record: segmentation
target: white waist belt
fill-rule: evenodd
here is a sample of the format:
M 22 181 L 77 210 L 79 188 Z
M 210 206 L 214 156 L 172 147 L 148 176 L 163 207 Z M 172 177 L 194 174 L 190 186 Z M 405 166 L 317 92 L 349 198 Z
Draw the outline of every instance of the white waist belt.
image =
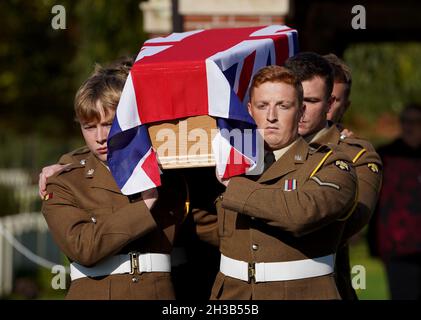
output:
M 84 277 L 96 277 L 109 275 L 130 273 L 130 274 L 146 272 L 171 272 L 171 259 L 169 254 L 151 253 L 146 253 L 142 254 L 136 253 L 130 253 L 128 254 L 124 254 L 116 255 L 106 259 L 93 267 L 86 267 L 74 262 L 70 264 L 70 276 L 72 281 Z
M 334 269 L 334 263 L 335 255 L 333 254 L 312 259 L 298 260 L 295 261 L 259 263 L 249 263 L 227 257 L 221 254 L 220 268 L 220 272 L 227 276 L 241 280 L 250 282 L 253 278 L 255 282 L 283 281 L 300 279 L 321 276 L 333 273 Z

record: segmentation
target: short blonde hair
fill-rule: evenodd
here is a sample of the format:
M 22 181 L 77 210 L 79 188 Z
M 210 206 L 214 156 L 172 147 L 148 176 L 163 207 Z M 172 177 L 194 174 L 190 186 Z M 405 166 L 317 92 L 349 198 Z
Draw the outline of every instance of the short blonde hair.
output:
M 115 112 L 117 106 L 126 80 L 133 63 L 133 59 L 129 58 L 124 58 L 106 67 L 102 67 L 97 64 L 94 71 L 91 75 L 82 85 L 78 90 L 76 94 L 74 103 L 75 117 L 76 121 L 83 123 L 91 122 L 95 120 L 100 121 L 101 117 L 97 105 L 100 101 L 106 116 L 111 112 Z
M 268 82 L 275 82 L 284 83 L 293 86 L 295 89 L 297 94 L 298 106 L 301 106 L 303 102 L 303 88 L 301 83 L 292 71 L 284 67 L 276 65 L 272 65 L 263 68 L 258 71 L 253 78 L 251 83 L 250 90 L 250 101 L 253 94 L 254 89 L 258 87 L 262 84 Z

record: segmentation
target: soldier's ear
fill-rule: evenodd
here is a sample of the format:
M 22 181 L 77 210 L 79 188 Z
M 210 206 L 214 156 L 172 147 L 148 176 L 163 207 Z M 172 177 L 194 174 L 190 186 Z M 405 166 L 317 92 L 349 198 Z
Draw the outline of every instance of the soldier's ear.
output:
M 252 108 L 251 102 L 248 102 L 247 104 L 248 112 L 250 115 L 251 117 L 252 115 L 252 110 L 251 112 Z

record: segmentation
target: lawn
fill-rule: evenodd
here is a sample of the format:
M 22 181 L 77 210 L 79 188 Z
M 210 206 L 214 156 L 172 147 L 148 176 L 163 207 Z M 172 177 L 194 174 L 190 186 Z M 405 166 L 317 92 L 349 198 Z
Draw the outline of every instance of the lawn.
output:
M 358 265 L 364 267 L 366 274 L 366 278 L 365 289 L 357 289 L 356 292 L 360 300 L 389 300 L 389 294 L 385 269 L 382 262 L 378 259 L 372 258 L 369 254 L 368 247 L 364 238 L 360 238 L 359 241 L 351 245 L 350 250 L 351 268 Z M 356 271 L 351 277 L 356 277 L 360 275 Z M 360 270 L 363 268 L 355 268 Z

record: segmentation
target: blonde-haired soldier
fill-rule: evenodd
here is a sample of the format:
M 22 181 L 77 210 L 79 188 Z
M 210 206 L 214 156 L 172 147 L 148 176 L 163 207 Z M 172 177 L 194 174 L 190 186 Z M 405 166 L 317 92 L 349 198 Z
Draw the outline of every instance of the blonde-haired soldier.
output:
M 183 180 L 172 176 L 176 173 L 164 173 L 162 177 L 162 187 L 146 191 L 130 197 L 123 195 L 117 186 L 107 166 L 107 139 L 119 99 L 132 62 L 125 60 L 103 68 L 98 65 L 92 75 L 85 81 L 76 94 L 75 103 L 75 113 L 87 146 L 63 156 L 60 163 L 71 163 L 48 179 L 43 205 L 43 213 L 55 241 L 70 261 L 71 283 L 66 299 L 175 299 L 170 274 L 170 254 L 176 230 L 184 215 L 186 195 Z

